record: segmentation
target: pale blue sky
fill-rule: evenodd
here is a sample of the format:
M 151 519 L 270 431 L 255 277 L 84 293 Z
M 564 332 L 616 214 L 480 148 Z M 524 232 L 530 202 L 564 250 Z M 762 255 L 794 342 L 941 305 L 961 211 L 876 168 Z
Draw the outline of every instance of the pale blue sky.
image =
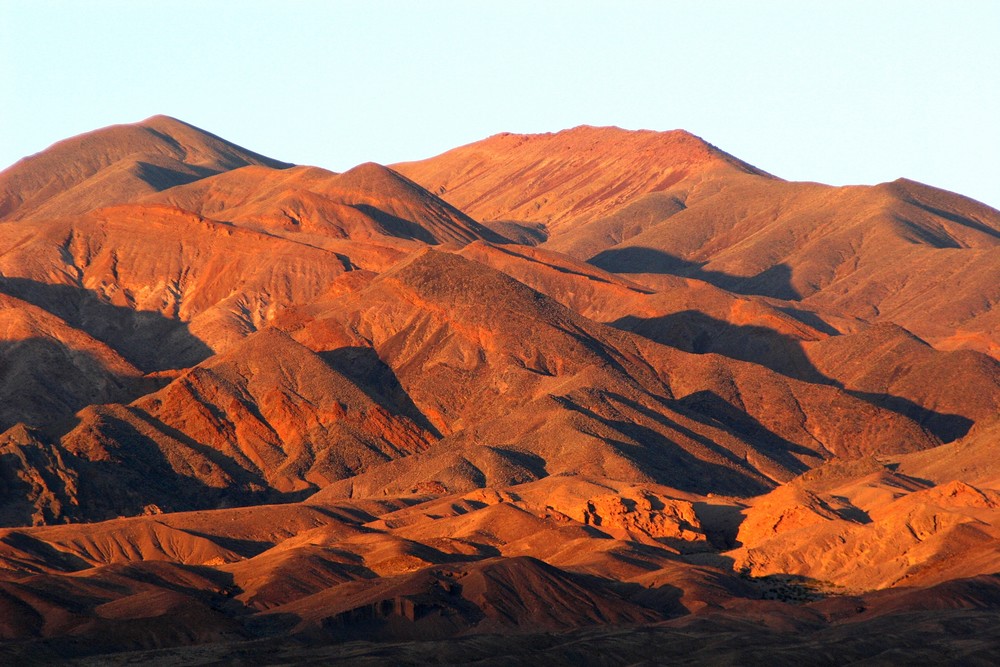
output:
M 758 167 L 785 178 L 839 184 L 880 182 L 904 176 L 953 190 L 1000 208 L 1000 0 L 913 1 L 569 2 L 430 2 L 90 1 L 0 0 L 0 168 L 68 136 L 115 123 L 133 122 L 158 113 L 172 115 L 271 157 L 340 171 L 367 160 L 385 163 L 424 158 L 501 131 L 544 132 L 585 124 L 665 130 L 683 127 Z

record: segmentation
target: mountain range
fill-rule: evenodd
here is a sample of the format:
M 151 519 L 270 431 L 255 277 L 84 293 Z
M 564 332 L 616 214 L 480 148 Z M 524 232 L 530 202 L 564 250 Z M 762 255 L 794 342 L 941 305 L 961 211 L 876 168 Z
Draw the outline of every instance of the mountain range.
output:
M 973 200 L 914 181 L 843 187 L 784 181 L 689 134 L 583 127 L 542 135 L 500 134 L 423 161 L 384 166 L 368 162 L 342 173 L 270 159 L 173 118 L 158 116 L 63 141 L 0 172 L 0 657 L 13 662 L 89 661 L 199 664 L 220 661 L 489 664 L 672 661 L 681 664 L 889 663 L 992 664 L 1000 657 L 1000 467 L 1000 212 Z

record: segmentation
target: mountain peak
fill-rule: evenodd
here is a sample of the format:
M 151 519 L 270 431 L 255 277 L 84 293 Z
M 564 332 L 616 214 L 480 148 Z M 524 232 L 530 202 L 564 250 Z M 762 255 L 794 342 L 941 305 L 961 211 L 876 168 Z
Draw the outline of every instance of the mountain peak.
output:
M 373 162 L 366 162 L 355 166 L 338 175 L 337 180 L 338 185 L 346 188 L 355 187 L 362 190 L 376 190 L 387 193 L 395 191 L 422 191 L 422 188 L 389 167 Z
M 546 149 L 600 154 L 604 159 L 625 158 L 628 154 L 615 155 L 616 147 L 631 150 L 638 148 L 648 153 L 657 153 L 660 160 L 671 160 L 675 162 L 721 159 L 744 164 L 694 134 L 682 129 L 659 131 L 646 129 L 630 130 L 615 126 L 596 126 L 584 124 L 554 132 L 524 134 L 504 132 L 493 135 L 483 140 L 455 149 L 444 155 L 467 149 L 475 148 L 480 151 L 507 150 L 527 144 L 544 145 Z
M 182 126 L 190 128 L 199 129 L 194 126 L 179 119 L 165 114 L 156 114 L 134 124 L 135 125 L 152 128 L 167 126 Z
M 751 175 L 770 178 L 768 174 L 730 155 L 685 130 L 662 132 L 582 125 L 555 133 L 535 134 L 499 134 L 422 161 L 393 165 L 394 169 L 441 196 L 476 219 L 486 221 L 506 220 L 546 224 L 553 228 L 594 219 L 639 196 L 725 175 Z
M 25 158 L 0 174 L 0 219 L 19 219 L 38 215 L 50 217 L 82 213 L 103 206 L 133 201 L 150 193 L 248 165 L 262 165 L 281 170 L 292 165 L 250 151 L 194 126 L 169 116 L 157 115 L 135 124 L 113 125 L 61 141 L 35 155 Z

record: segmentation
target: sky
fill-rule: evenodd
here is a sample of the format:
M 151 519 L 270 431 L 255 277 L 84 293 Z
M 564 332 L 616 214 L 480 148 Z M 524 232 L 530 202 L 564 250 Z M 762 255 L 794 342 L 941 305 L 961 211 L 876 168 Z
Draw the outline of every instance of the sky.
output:
M 683 128 L 750 163 L 783 178 L 835 184 L 871 184 L 906 177 L 960 193 L 1000 208 L 1000 0 L 904 1 L 615 1 L 314 1 L 0 0 L 0 169 L 67 136 L 165 113 L 276 159 L 341 171 L 368 160 L 385 164 L 425 158 L 500 132 L 551 132 L 583 124 L 659 130 Z

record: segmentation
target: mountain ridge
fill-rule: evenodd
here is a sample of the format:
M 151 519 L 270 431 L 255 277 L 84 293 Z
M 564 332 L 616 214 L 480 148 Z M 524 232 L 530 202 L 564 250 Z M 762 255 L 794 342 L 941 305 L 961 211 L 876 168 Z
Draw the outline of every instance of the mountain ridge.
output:
M 63 141 L 0 174 L 0 658 L 8 662 L 146 661 L 466 661 L 580 663 L 599 653 L 611 665 L 671 659 L 689 663 L 895 661 L 994 664 L 1000 653 L 991 633 L 1000 621 L 1000 477 L 996 463 L 1000 401 L 1000 211 L 910 180 L 843 188 L 780 180 L 690 134 L 586 127 L 539 135 L 500 134 L 425 160 L 389 166 L 365 163 L 341 174 L 272 160 L 167 116 Z

